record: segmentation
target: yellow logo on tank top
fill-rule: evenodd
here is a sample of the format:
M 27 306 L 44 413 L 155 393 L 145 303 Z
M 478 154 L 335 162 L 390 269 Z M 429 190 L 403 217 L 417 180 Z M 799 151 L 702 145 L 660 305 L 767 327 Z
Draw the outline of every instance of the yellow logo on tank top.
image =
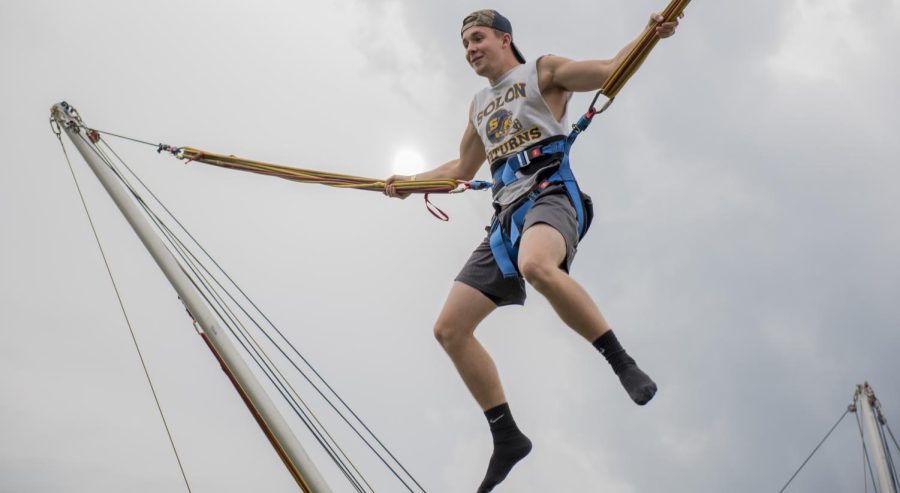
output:
M 492 144 L 496 144 L 502 141 L 511 132 L 517 132 L 522 129 L 522 125 L 517 119 L 513 119 L 512 115 L 509 111 L 501 109 L 497 111 L 488 118 L 485 128 L 485 133 Z
M 518 99 L 526 97 L 526 83 L 523 82 L 512 85 L 504 94 L 497 96 L 485 105 L 476 115 L 476 125 L 481 125 L 484 119 L 488 115 L 492 115 L 498 110 Z

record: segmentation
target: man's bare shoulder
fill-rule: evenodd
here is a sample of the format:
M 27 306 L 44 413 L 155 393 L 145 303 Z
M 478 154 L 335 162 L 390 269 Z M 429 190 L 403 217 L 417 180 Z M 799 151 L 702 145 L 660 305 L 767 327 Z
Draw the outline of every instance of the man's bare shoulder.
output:
M 561 56 L 552 54 L 548 54 L 540 57 L 537 61 L 537 69 L 539 73 L 544 72 L 553 72 L 563 65 L 572 61 L 571 59 Z
M 549 54 L 540 57 L 537 61 L 537 72 L 542 93 L 545 93 L 556 90 L 563 90 L 555 82 L 555 76 L 559 68 L 572 61 L 571 59 L 557 55 Z

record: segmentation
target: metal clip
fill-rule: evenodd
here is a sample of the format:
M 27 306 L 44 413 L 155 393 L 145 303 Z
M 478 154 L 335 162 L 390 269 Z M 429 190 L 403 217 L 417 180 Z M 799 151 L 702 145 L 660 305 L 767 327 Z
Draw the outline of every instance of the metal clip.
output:
M 60 137 L 61 135 L 61 128 L 58 123 L 55 119 L 51 117 L 49 120 L 50 125 L 51 129 L 55 135 L 55 136 Z
M 72 106 L 65 102 L 60 103 L 66 110 L 67 114 L 75 120 L 80 121 L 81 121 L 80 115 L 76 109 Z
M 469 183 L 461 180 L 458 180 L 456 187 L 447 193 L 451 194 L 461 193 L 469 189 L 470 187 Z
M 170 153 L 180 159 L 182 158 L 183 148 L 177 147 L 172 146 L 167 144 L 159 143 L 157 147 L 157 153 L 161 153 L 165 151 L 165 152 Z

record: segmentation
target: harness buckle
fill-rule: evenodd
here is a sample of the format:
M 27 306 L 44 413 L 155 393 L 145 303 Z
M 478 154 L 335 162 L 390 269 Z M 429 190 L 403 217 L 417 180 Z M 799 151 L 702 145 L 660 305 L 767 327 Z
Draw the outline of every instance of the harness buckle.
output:
M 544 149 L 545 146 L 536 146 L 519 152 L 514 156 L 518 162 L 518 168 L 524 168 L 528 166 L 535 159 L 539 158 L 545 154 Z
M 515 157 L 518 162 L 518 168 L 524 168 L 528 166 L 531 162 L 531 158 L 528 151 L 524 150 L 517 153 Z

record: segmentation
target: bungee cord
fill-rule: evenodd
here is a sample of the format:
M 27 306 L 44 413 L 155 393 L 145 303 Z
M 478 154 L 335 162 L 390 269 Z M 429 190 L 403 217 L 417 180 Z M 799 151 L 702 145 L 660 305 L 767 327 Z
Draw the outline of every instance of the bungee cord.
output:
M 655 30 L 662 23 L 675 21 L 681 15 L 691 0 L 673 0 L 662 13 L 663 20 L 649 25 L 643 32 L 639 41 L 613 73 L 598 92 L 610 99 L 606 106 L 615 98 L 627 82 L 641 66 L 660 39 Z

